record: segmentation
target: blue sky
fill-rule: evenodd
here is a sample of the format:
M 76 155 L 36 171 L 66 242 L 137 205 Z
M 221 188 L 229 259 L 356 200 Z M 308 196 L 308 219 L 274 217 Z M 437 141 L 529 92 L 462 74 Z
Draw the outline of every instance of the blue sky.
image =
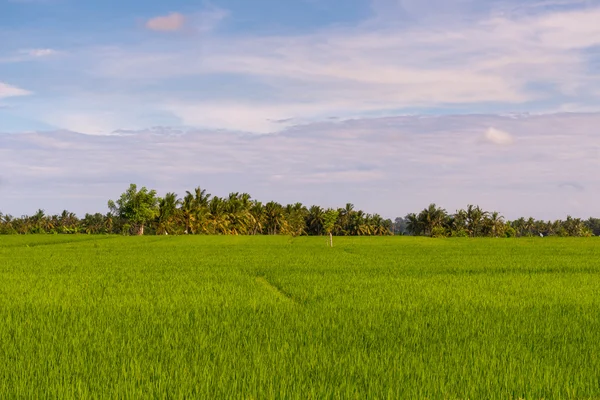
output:
M 510 215 L 538 212 L 534 207 L 504 204 L 530 187 L 539 187 L 541 179 L 563 195 L 566 187 L 574 188 L 570 202 L 551 202 L 541 217 L 561 217 L 568 213 L 588 215 L 600 213 L 600 209 L 584 200 L 600 193 L 598 182 L 580 171 L 596 164 L 594 126 L 579 126 L 566 132 L 567 140 L 556 134 L 544 136 L 552 122 L 570 112 L 580 116 L 570 122 L 591 124 L 600 109 L 600 0 L 298 0 L 148 1 L 0 0 L 0 133 L 2 142 L 15 158 L 0 160 L 0 211 L 19 214 L 43 207 L 53 210 L 63 207 L 81 213 L 104 207 L 106 192 L 120 192 L 125 181 L 161 185 L 152 174 L 132 173 L 108 165 L 102 179 L 103 188 L 93 200 L 77 200 L 83 184 L 96 184 L 92 169 L 87 180 L 59 189 L 59 182 L 76 180 L 67 169 L 51 179 L 36 167 L 63 171 L 43 160 L 53 158 L 31 140 L 56 137 L 65 149 L 71 141 L 97 143 L 100 149 L 111 140 L 122 144 L 113 149 L 116 163 L 127 157 L 135 143 L 123 131 L 146 132 L 156 126 L 152 135 L 136 135 L 150 153 L 157 133 L 180 129 L 190 134 L 176 140 L 195 142 L 197 131 L 213 140 L 230 135 L 255 135 L 284 154 L 287 137 L 293 132 L 295 148 L 331 146 L 331 140 L 349 129 L 355 132 L 325 154 L 329 164 L 316 169 L 315 162 L 294 164 L 299 174 L 278 173 L 290 166 L 265 164 L 263 172 L 242 163 L 238 172 L 255 171 L 249 182 L 266 182 L 261 196 L 285 201 L 290 182 L 296 182 L 306 202 L 344 203 L 351 200 L 361 207 L 390 217 L 412 211 L 413 203 L 434 201 L 449 208 L 479 199 L 462 186 L 487 179 L 478 172 L 492 168 L 490 155 L 469 166 L 469 174 L 449 168 L 441 172 L 457 189 L 425 190 L 438 158 L 422 153 L 419 158 L 434 163 L 429 167 L 404 163 L 418 178 L 402 184 L 415 194 L 414 201 L 374 200 L 370 193 L 389 188 L 401 175 L 388 164 L 351 163 L 343 157 L 370 136 L 389 128 L 390 118 L 412 118 L 410 124 L 395 125 L 399 140 L 417 140 L 429 132 L 437 132 L 440 141 L 459 138 L 474 147 L 486 142 L 503 157 L 506 147 L 520 155 L 521 137 L 540 141 L 539 147 L 558 157 L 585 142 L 588 148 L 569 177 L 555 160 L 555 174 L 545 172 L 526 183 L 503 175 L 503 190 L 493 185 L 479 201 Z M 165 179 L 181 190 L 211 181 L 218 195 L 237 190 L 234 170 L 219 178 L 188 164 L 193 176 L 180 173 Z M 230 146 L 218 147 L 225 154 L 249 154 L 260 157 L 249 143 L 233 140 Z M 438 116 L 436 123 L 424 131 L 421 116 Z M 85 145 L 84 160 L 99 157 L 98 149 Z M 531 113 L 536 121 L 519 119 L 517 124 L 507 115 Z M 515 159 L 511 163 L 536 170 L 529 159 Z M 390 145 L 375 141 L 382 146 L 373 157 L 383 157 Z M 329 178 L 333 190 L 325 190 L 320 182 Z M 32 166 L 39 174 L 18 175 Z M 414 149 L 427 152 L 425 144 Z M 526 126 L 540 131 L 524 132 Z

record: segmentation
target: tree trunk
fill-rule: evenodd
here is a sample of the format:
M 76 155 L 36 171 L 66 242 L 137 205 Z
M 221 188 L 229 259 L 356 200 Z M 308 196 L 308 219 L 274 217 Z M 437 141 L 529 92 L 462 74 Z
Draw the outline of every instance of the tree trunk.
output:
M 144 233 L 144 226 L 145 225 L 141 224 L 138 229 L 137 235 L 140 236 L 142 236 Z
M 331 232 L 329 233 L 330 239 L 330 247 L 333 247 L 333 237 Z

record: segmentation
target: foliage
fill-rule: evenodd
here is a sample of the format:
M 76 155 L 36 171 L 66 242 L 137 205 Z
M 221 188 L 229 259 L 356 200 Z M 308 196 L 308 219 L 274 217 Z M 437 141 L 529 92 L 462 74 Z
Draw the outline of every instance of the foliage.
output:
M 132 184 L 121 196 L 116 202 L 112 200 L 108 200 L 108 207 L 113 214 L 123 219 L 135 227 L 136 234 L 143 235 L 145 224 L 152 220 L 159 215 L 159 210 L 158 205 L 159 201 L 155 190 L 149 190 L 144 187 L 138 191 L 136 184 Z
M 16 234 L 49 233 L 71 234 L 80 233 L 90 234 L 225 235 L 272 235 L 311 236 L 329 234 L 337 236 L 371 236 L 404 235 L 440 237 L 498 237 L 568 236 L 585 237 L 600 234 L 600 218 L 590 218 L 586 220 L 569 216 L 564 220 L 550 221 L 540 221 L 533 218 L 524 218 L 508 221 L 497 211 L 487 211 L 478 206 L 470 205 L 451 214 L 434 203 L 417 213 L 412 213 L 394 220 L 386 219 L 377 214 L 369 214 L 348 203 L 343 207 L 327 210 L 317 205 L 307 207 L 300 203 L 283 205 L 274 201 L 265 203 L 252 199 L 248 193 L 231 193 L 226 197 L 213 196 L 200 187 L 187 191 L 182 199 L 172 192 L 158 198 L 156 191 L 143 188 L 139 192 L 133 183 L 116 202 L 109 201 L 109 214 L 87 214 L 80 220 L 75 214 L 65 210 L 60 215 L 48 215 L 41 209 L 32 215 L 18 218 L 0 213 L 0 234 Z M 326 230 L 325 217 L 328 212 L 332 213 L 329 218 Z
M 108 204 L 110 212 L 105 215 L 98 213 L 91 215 L 87 213 L 81 221 L 72 213 L 64 211 L 62 216 L 47 216 L 42 209 L 30 217 L 14 218 L 8 215 L 0 215 L 0 234 L 52 233 L 121 234 L 195 235 L 199 234 L 216 235 L 290 235 L 294 236 L 330 234 L 344 236 L 376 236 L 391 235 L 392 222 L 376 214 L 372 215 L 355 209 L 351 203 L 344 208 L 329 210 L 336 219 L 328 221 L 327 231 L 325 227 L 326 211 L 315 205 L 308 208 L 300 203 L 284 205 L 271 201 L 265 204 L 252 198 L 248 193 L 232 193 L 223 198 L 212 196 L 199 186 L 180 199 L 175 193 L 167 193 L 163 198 L 157 197 L 156 191 L 143 188 L 138 191 L 137 186 L 132 184 L 116 202 L 111 200 Z
M 449 237 L 514 237 L 557 236 L 588 237 L 600 232 L 600 220 L 592 218 L 585 222 L 580 219 L 568 216 L 566 220 L 548 221 L 539 221 L 532 218 L 522 218 L 512 221 L 505 221 L 504 217 L 497 211 L 485 211 L 478 206 L 468 205 L 466 209 L 457 210 L 454 214 L 449 214 L 443 209 L 432 204 L 417 214 L 411 213 L 402 218 L 397 218 L 392 230 L 396 232 L 401 231 L 414 236 Z

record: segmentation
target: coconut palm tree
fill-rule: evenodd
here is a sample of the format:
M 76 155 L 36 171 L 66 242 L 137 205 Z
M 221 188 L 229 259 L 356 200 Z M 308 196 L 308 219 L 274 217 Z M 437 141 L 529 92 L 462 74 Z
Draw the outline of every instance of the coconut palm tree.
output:
M 229 227 L 229 220 L 227 212 L 227 204 L 222 198 L 215 196 L 210 201 L 208 211 L 209 233 L 216 234 L 226 234 L 230 233 L 228 229 Z
M 495 211 L 487 215 L 485 222 L 486 229 L 492 237 L 498 237 L 504 235 L 504 228 L 505 226 L 504 217 L 500 215 L 498 211 Z
M 408 233 L 414 236 L 418 236 L 422 234 L 423 234 L 424 227 L 423 227 L 422 223 L 419 218 L 415 213 L 411 213 L 406 215 L 405 219 L 406 223 L 406 228 Z
M 307 223 L 309 234 L 314 235 L 321 235 L 325 232 L 323 231 L 324 215 L 324 210 L 320 206 L 314 205 L 309 208 L 307 216 Z
M 255 235 L 263 233 L 266 217 L 266 213 L 265 208 L 261 202 L 257 201 L 252 201 L 249 212 L 251 217 L 250 222 L 251 223 L 250 230 L 251 235 Z
M 484 223 L 485 218 L 490 214 L 483 210 L 478 206 L 468 205 L 466 212 L 466 223 L 469 236 L 474 237 L 480 236 Z
M 419 220 L 423 229 L 423 234 L 430 236 L 433 232 L 435 228 L 441 228 L 447 218 L 447 213 L 445 209 L 439 208 L 432 202 L 426 209 L 422 210 L 418 217 L 418 221 Z
M 169 192 L 164 197 L 159 200 L 159 209 L 157 230 L 157 234 L 173 234 L 175 231 L 175 220 L 178 211 L 178 207 L 181 203 L 181 201 L 175 193 Z
M 285 219 L 283 207 L 278 203 L 271 201 L 265 205 L 265 211 L 266 215 L 265 224 L 267 231 L 270 234 L 276 235 L 285 231 L 287 223 Z

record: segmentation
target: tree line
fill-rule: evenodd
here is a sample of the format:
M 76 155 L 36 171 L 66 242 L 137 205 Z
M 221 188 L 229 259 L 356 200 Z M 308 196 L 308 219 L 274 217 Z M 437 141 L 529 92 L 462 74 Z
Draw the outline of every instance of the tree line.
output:
M 81 220 L 73 213 L 65 210 L 59 215 L 47 215 L 40 209 L 34 215 L 17 218 L 0 213 L 0 234 L 16 234 L 47 233 L 68 234 L 83 233 L 87 234 L 162 235 L 206 234 L 213 235 L 304 235 L 371 236 L 393 235 L 393 222 L 376 214 L 370 214 L 354 209 L 352 203 L 337 209 L 328 209 L 315 205 L 307 207 L 300 203 L 284 205 L 273 201 L 265 203 L 252 199 L 248 193 L 232 193 L 227 197 L 212 196 L 200 187 L 186 193 L 182 199 L 174 193 L 169 193 L 160 198 L 155 191 L 132 184 L 118 199 L 108 201 L 108 213 L 86 214 Z
M 340 209 L 326 208 L 315 205 L 307 207 L 300 203 L 283 205 L 273 201 L 265 203 L 252 199 L 248 193 L 232 193 L 227 197 L 212 196 L 200 187 L 188 192 L 181 199 L 174 193 L 168 193 L 163 197 L 159 197 L 156 191 L 132 184 L 117 200 L 108 201 L 108 213 L 87 214 L 82 218 L 66 210 L 57 215 L 47 215 L 41 209 L 31 216 L 14 217 L 0 213 L 0 234 L 32 234 L 39 233 L 62 234 L 185 235 L 280 235 L 380 236 L 389 235 L 406 235 L 440 237 L 512 237 L 535 236 L 585 236 L 600 235 L 600 219 L 591 218 L 586 221 L 568 216 L 566 220 L 548 221 L 521 218 L 508 222 L 497 212 L 484 211 L 480 207 L 471 205 L 452 214 L 433 204 L 418 213 L 411 213 L 394 221 L 358 210 L 350 202 Z
M 485 211 L 478 206 L 468 205 L 466 209 L 458 210 L 452 214 L 434 204 L 430 205 L 418 213 L 411 213 L 403 218 L 398 218 L 394 221 L 393 230 L 395 234 L 407 234 L 420 236 L 443 237 L 527 237 L 538 236 L 587 237 L 600 235 L 600 218 L 590 218 L 586 220 L 569 216 L 564 220 L 545 221 L 522 217 L 512 221 L 508 221 L 496 211 Z

